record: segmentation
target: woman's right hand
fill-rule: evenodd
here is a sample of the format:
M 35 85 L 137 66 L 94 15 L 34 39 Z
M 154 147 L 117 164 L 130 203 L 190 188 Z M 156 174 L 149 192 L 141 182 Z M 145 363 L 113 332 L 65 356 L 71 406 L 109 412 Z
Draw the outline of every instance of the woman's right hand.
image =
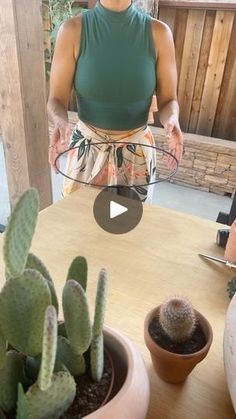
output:
M 57 175 L 58 173 L 57 167 L 60 168 L 60 166 L 59 159 L 57 162 L 57 166 L 56 168 L 55 161 L 56 159 L 59 154 L 63 152 L 68 148 L 70 137 L 71 132 L 70 129 L 69 124 L 66 120 L 60 119 L 58 119 L 58 120 L 55 124 L 50 140 L 49 149 L 49 162 L 52 168 Z

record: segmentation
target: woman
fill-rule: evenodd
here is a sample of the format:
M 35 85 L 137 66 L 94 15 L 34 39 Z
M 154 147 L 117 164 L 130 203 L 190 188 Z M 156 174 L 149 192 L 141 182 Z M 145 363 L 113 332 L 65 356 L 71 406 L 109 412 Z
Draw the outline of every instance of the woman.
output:
M 55 158 L 68 147 L 70 136 L 67 109 L 73 83 L 77 94 L 79 122 L 72 133 L 65 172 L 74 181 L 67 178 L 64 180 L 63 197 L 80 187 L 76 180 L 95 185 L 132 185 L 143 201 L 151 198 L 151 189 L 148 184 L 155 180 L 156 174 L 155 150 L 149 146 L 155 144 L 150 129 L 147 125 L 148 114 L 153 94 L 156 90 L 159 113 L 159 118 L 165 130 L 169 151 L 180 161 L 183 151 L 183 140 L 178 120 L 179 109 L 176 97 L 177 78 L 174 47 L 171 31 L 165 24 L 138 11 L 130 0 L 100 0 L 93 9 L 84 12 L 79 16 L 68 20 L 61 25 L 57 38 L 51 70 L 50 93 L 48 104 L 48 112 L 54 123 L 54 128 L 49 148 L 49 161 L 56 173 Z M 169 170 L 175 166 L 175 159 L 169 159 L 168 164 Z M 138 145 L 146 143 L 149 147 Z

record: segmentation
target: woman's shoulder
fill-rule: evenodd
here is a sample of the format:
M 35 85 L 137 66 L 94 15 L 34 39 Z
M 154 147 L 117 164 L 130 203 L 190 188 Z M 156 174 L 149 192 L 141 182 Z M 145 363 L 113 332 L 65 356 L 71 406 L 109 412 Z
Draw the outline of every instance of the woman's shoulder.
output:
M 73 17 L 66 20 L 61 24 L 60 28 L 60 32 L 64 34 L 65 36 L 72 37 L 76 36 L 76 37 L 80 34 L 81 28 L 81 24 L 82 16 L 80 15 Z
M 151 18 L 152 33 L 154 41 L 157 47 L 160 45 L 168 45 L 169 42 L 171 42 L 173 37 L 172 34 L 170 27 L 165 23 L 157 19 Z

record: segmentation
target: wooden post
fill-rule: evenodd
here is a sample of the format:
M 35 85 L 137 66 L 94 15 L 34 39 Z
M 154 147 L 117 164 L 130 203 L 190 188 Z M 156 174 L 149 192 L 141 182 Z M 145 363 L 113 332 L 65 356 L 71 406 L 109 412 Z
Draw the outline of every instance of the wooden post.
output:
M 41 2 L 37 0 L 0 0 L 0 50 L 1 56 L 0 79 L 1 130 L 3 138 L 8 183 L 11 205 L 24 190 L 31 186 L 36 187 L 40 195 L 41 208 L 47 207 L 52 201 L 52 194 L 50 176 L 50 170 L 48 162 L 48 127 L 46 110 L 45 87 L 45 78 L 43 54 L 43 35 L 41 11 Z

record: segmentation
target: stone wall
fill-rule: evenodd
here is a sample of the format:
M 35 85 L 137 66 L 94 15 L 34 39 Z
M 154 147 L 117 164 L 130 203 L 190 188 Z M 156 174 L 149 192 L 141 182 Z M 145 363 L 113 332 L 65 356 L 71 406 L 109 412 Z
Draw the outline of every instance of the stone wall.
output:
M 184 138 L 185 152 L 182 160 L 177 172 L 170 181 L 170 182 L 199 189 L 204 191 L 213 192 L 222 195 L 227 195 L 232 196 L 236 190 L 236 142 L 224 140 L 216 138 L 202 136 L 195 134 L 184 134 Z M 164 135 L 164 130 L 161 128 L 152 127 L 152 131 L 154 135 L 158 147 L 166 149 L 166 141 Z M 166 176 L 166 159 L 162 159 L 159 164 L 161 176 Z

